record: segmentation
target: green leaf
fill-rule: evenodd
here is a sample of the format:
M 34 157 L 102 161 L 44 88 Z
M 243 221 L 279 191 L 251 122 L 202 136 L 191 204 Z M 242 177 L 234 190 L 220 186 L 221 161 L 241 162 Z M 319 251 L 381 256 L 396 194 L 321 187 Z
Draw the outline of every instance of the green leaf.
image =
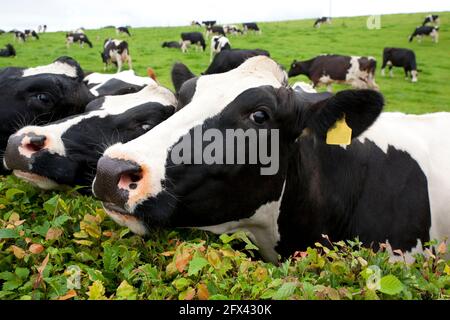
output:
M 7 281 L 12 280 L 16 278 L 16 275 L 14 273 L 6 271 L 0 273 L 0 280 L 3 280 Z
M 8 281 L 3 284 L 3 290 L 7 291 L 11 291 L 21 286 L 23 282 L 20 278 L 16 277 L 17 278 Z
M 289 298 L 294 292 L 297 286 L 297 283 L 291 282 L 286 282 L 281 286 L 273 296 L 272 298 L 275 300 L 283 300 Z
M 19 236 L 19 234 L 17 230 L 15 229 L 0 229 L 0 239 L 9 239 L 18 238 Z
M 72 220 L 72 219 L 73 218 L 68 215 L 63 215 L 59 216 L 53 220 L 52 225 L 55 227 L 59 227 L 65 224 L 67 221 Z
M 403 290 L 403 285 L 399 279 L 395 276 L 391 274 L 381 278 L 380 283 L 380 288 L 379 290 L 383 293 L 390 295 L 395 295 L 399 293 Z
M 230 300 L 227 296 L 220 294 L 216 294 L 211 296 L 210 295 L 209 300 Z
M 11 188 L 6 191 L 5 196 L 7 200 L 12 201 L 14 200 L 15 195 L 22 194 L 26 193 L 22 190 L 20 190 L 15 188 Z
M 27 268 L 23 268 L 19 267 L 17 269 L 16 267 L 15 273 L 19 278 L 24 279 L 24 280 L 28 278 L 30 272 L 29 271 Z
M 90 300 L 104 300 L 106 299 L 105 294 L 105 289 L 102 282 L 97 280 L 96 282 L 95 280 L 91 286 L 89 286 L 89 290 L 87 293 L 89 301 Z
M 54 214 L 58 204 L 59 195 L 56 195 L 48 200 L 43 204 L 43 208 L 47 213 L 48 214 Z
M 104 267 L 106 271 L 112 272 L 113 271 L 117 268 L 119 253 L 119 247 L 115 246 L 108 245 L 104 247 L 103 262 Z
M 204 267 L 210 263 L 205 259 L 201 257 L 195 257 L 189 262 L 188 276 L 197 275 L 199 271 L 201 271 L 203 268 Z
M 172 285 L 179 291 L 181 291 L 187 288 L 191 283 L 192 282 L 188 279 L 184 278 L 179 278 L 172 282 Z
M 119 286 L 116 291 L 117 297 L 122 300 L 136 300 L 137 296 L 136 289 L 132 286 L 126 281 L 124 279 Z

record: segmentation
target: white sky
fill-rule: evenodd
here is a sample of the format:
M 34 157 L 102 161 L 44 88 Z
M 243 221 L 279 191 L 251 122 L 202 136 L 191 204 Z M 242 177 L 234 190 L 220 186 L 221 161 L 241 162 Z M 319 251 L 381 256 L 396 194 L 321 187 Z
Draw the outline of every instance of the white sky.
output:
M 0 29 L 8 30 L 13 29 L 37 28 L 38 24 L 47 24 L 49 31 L 74 29 L 79 27 L 96 28 L 108 25 L 130 25 L 134 27 L 145 26 L 166 26 L 187 25 L 193 20 L 216 20 L 220 23 L 235 22 L 268 21 L 309 18 L 329 15 L 331 2 L 331 13 L 332 17 L 396 13 L 450 11 L 450 0 L 268 0 L 120 0 L 78 0 L 74 1 L 60 0 L 2 0 L 0 10 Z

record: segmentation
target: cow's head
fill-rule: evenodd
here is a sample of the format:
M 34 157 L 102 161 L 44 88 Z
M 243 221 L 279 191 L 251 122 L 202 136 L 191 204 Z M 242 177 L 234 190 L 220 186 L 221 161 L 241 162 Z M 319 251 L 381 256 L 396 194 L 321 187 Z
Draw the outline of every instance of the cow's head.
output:
M 307 71 L 304 64 L 300 61 L 295 60 L 291 63 L 290 68 L 288 74 L 289 77 L 293 77 L 302 74 L 307 74 Z
M 13 171 L 15 175 L 44 189 L 53 189 L 62 185 L 75 185 L 90 186 L 95 173 L 96 164 L 101 155 L 108 145 L 119 142 L 127 142 L 147 132 L 174 113 L 177 102 L 174 95 L 169 90 L 153 83 L 137 93 L 120 96 L 108 96 L 94 100 L 86 108 L 87 112 L 46 126 L 29 126 L 23 128 L 9 138 L 5 156 L 5 166 Z
M 83 72 L 76 60 L 66 57 L 61 57 L 51 64 L 34 68 L 25 69 L 12 67 L 0 70 L 0 151 L 4 150 L 8 137 L 21 127 L 31 123 L 41 124 L 60 119 L 72 115 L 82 113 L 85 107 L 94 97 L 83 82 Z
M 120 224 L 126 225 L 135 232 L 143 234 L 151 226 L 194 227 L 205 227 L 228 223 L 228 231 L 233 230 L 233 224 L 269 209 L 265 206 L 280 200 L 286 179 L 289 159 L 298 156 L 298 140 L 313 137 L 319 143 L 324 143 L 327 130 L 345 115 L 355 137 L 367 128 L 377 117 L 383 104 L 381 94 L 368 90 L 342 92 L 333 97 L 327 93 L 320 94 L 294 90 L 288 87 L 286 73 L 270 58 L 259 56 L 249 59 L 238 68 L 225 73 L 199 77 L 193 90 L 188 90 L 192 97 L 184 97 L 189 102 L 183 109 L 148 133 L 126 144 L 117 144 L 108 148 L 98 163 L 96 178 L 93 185 L 94 194 L 103 201 L 107 213 Z M 239 134 L 239 129 L 257 136 L 249 143 L 234 145 L 235 140 L 222 142 L 227 147 L 221 149 L 221 142 L 212 146 L 218 136 Z M 255 162 L 250 163 L 249 159 L 254 154 L 256 144 L 260 153 Z M 269 156 L 273 162 L 269 164 L 263 159 L 262 154 Z M 235 158 L 244 155 L 246 159 L 242 162 Z M 217 162 L 210 162 L 212 154 Z M 188 159 L 180 163 L 179 158 Z

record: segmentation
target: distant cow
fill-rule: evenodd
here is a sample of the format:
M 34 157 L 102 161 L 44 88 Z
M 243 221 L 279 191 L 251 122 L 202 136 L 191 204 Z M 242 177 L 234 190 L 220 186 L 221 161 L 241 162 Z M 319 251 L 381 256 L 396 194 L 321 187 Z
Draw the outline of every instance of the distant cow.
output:
M 201 27 L 201 24 L 197 21 L 192 21 L 191 24 L 191 26 L 196 26 Z
M 415 53 L 412 50 L 403 48 L 391 48 L 385 47 L 383 53 L 383 63 L 381 69 L 381 73 L 384 77 L 385 73 L 385 67 L 389 65 L 390 76 L 393 77 L 392 67 L 403 67 L 405 74 L 407 80 L 410 74 L 412 82 L 417 82 L 417 69 Z
M 315 22 L 313 26 L 315 27 L 313 28 L 320 28 L 321 24 L 325 23 L 330 24 L 331 24 L 331 18 L 329 17 L 320 17 L 322 18 L 318 18 Z
M 223 50 L 227 50 L 232 48 L 231 47 L 230 42 L 228 38 L 224 36 L 213 36 L 211 40 L 211 47 L 210 62 L 212 62 L 213 58 L 215 55 Z
M 87 105 L 86 112 L 80 115 L 67 118 L 45 126 L 28 126 L 23 128 L 9 138 L 5 154 L 5 164 L 8 169 L 12 170 L 17 177 L 34 184 L 43 189 L 54 189 L 61 185 L 73 186 L 78 185 L 88 187 L 82 191 L 89 191 L 95 172 L 97 161 L 107 146 L 119 142 L 124 143 L 140 136 L 171 116 L 174 112 L 177 104 L 174 94 L 154 82 L 137 93 L 119 96 L 108 96 L 96 99 Z
M 91 48 L 93 47 L 92 43 L 91 42 L 87 36 L 83 33 L 67 33 L 66 36 L 66 45 L 68 49 L 72 43 L 79 43 L 80 47 L 83 48 L 85 43 Z
M 179 49 L 183 46 L 179 43 L 181 42 L 175 41 L 170 41 L 166 42 L 163 42 L 162 44 L 162 48 L 174 48 Z
M 249 31 L 254 31 L 256 33 L 261 34 L 261 31 L 259 27 L 256 22 L 253 22 L 249 23 L 243 23 L 243 29 L 244 33 L 247 33 Z
M 217 22 L 214 20 L 209 21 L 202 21 L 202 24 L 207 27 L 212 26 L 214 26 L 216 23 Z
M 124 63 L 127 62 L 130 70 L 132 69 L 132 61 L 131 56 L 129 50 L 128 43 L 125 41 L 113 39 L 110 38 L 105 40 L 104 45 L 104 49 L 101 53 L 102 60 L 104 64 L 104 69 L 106 70 L 108 65 L 112 63 L 117 66 L 117 72 L 120 72 Z
M 129 28 L 127 27 L 117 27 L 116 30 L 116 32 L 118 35 L 122 33 L 126 34 L 131 37 L 131 35 L 129 31 Z
M 11 44 L 7 44 L 5 47 L 5 48 L 0 49 L 0 57 L 11 57 L 16 56 L 16 52 L 14 48 Z
M 186 33 L 181 33 L 181 48 L 183 53 L 187 52 L 189 46 L 191 45 L 195 45 L 197 51 L 200 47 L 203 51 L 206 49 L 206 43 L 202 33 L 198 32 L 184 32 Z
M 328 91 L 332 91 L 332 83 L 344 83 L 349 84 L 356 88 L 368 88 L 377 89 L 378 87 L 375 82 L 374 77 L 376 66 L 376 60 L 372 57 L 347 56 L 337 55 L 321 55 L 306 61 L 300 61 L 294 60 L 287 76 L 292 77 L 302 74 L 307 76 L 313 83 L 314 87 L 322 85 L 327 85 Z
M 439 37 L 439 27 L 437 26 L 419 26 L 421 27 L 417 27 L 413 33 L 409 38 L 409 42 L 412 42 L 414 37 L 417 37 L 419 43 L 420 42 L 421 42 L 423 37 L 426 36 L 430 36 L 435 43 L 438 43 Z
M 234 35 L 243 34 L 243 31 L 240 29 L 235 25 L 224 25 L 223 28 L 225 33 L 228 34 Z
M 84 72 L 76 61 L 68 57 L 60 57 L 51 64 L 32 68 L 8 67 L 0 70 L 0 155 L 5 149 L 7 140 L 9 136 L 25 125 L 34 124 L 39 125 L 84 112 L 86 106 L 94 97 L 90 92 L 83 80 Z M 0 167 L 0 175 L 3 171 Z
M 439 23 L 439 15 L 430 15 L 426 16 L 423 22 L 422 26 L 424 26 L 429 23 L 432 23 L 438 25 Z
M 119 73 L 113 74 L 92 73 L 85 77 L 83 81 L 85 82 L 93 95 L 97 97 L 104 96 L 120 95 L 138 92 L 143 89 L 146 85 L 150 85 L 156 82 L 148 77 L 137 76 L 133 70 L 127 70 Z
M 208 39 L 209 35 L 221 35 L 225 36 L 226 35 L 223 27 L 222 26 L 218 26 L 214 25 L 216 26 L 208 26 L 206 29 L 206 36 Z
M 33 38 L 37 40 L 39 40 L 39 37 L 37 33 L 35 32 L 37 31 L 27 29 L 27 30 L 24 31 L 26 37 L 29 38 Z
M 14 39 L 15 41 L 24 42 L 26 41 L 26 37 L 25 33 L 24 33 L 20 31 L 13 31 L 14 35 Z

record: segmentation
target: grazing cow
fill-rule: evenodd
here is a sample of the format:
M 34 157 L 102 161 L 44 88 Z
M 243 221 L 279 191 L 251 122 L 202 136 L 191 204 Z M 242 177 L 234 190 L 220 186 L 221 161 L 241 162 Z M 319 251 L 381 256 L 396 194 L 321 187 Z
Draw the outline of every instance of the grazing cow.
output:
M 92 73 L 85 77 L 84 81 L 94 96 L 98 97 L 103 96 L 120 95 L 138 92 L 146 86 L 155 84 L 155 82 L 152 78 L 136 76 L 134 70 L 129 70 L 114 74 Z
M 24 31 L 26 37 L 28 38 L 32 38 L 38 40 L 39 40 L 39 37 L 36 31 L 27 29 L 27 30 Z
M 412 42 L 414 37 L 417 37 L 419 43 L 420 42 L 421 42 L 423 37 L 426 36 L 430 36 L 435 43 L 438 43 L 439 37 L 439 27 L 437 26 L 421 26 L 416 28 L 414 32 L 410 35 L 409 40 L 409 42 Z
M 79 28 L 74 30 L 69 33 L 72 33 L 85 34 L 85 29 L 82 27 Z
M 200 48 L 204 51 L 206 48 L 206 43 L 202 33 L 198 32 L 187 32 L 185 33 L 181 33 L 181 49 L 183 53 L 186 53 L 190 45 L 195 45 L 196 47 L 196 51 Z
M 318 18 L 315 22 L 313 26 L 315 27 L 313 28 L 320 28 L 321 24 L 325 23 L 330 24 L 331 24 L 331 17 L 320 17 L 322 18 Z
M 84 47 L 84 43 L 88 44 L 88 45 L 91 49 L 93 46 L 89 39 L 88 38 L 84 33 L 67 33 L 66 36 L 66 45 L 68 49 L 72 43 L 79 43 L 80 47 L 82 48 Z
M 54 189 L 62 185 L 91 187 L 97 162 L 106 147 L 114 143 L 130 141 L 147 132 L 173 114 L 177 103 L 173 94 L 167 89 L 153 83 L 137 93 L 119 96 L 108 96 L 96 99 L 87 105 L 86 113 L 43 126 L 28 126 L 21 129 L 9 138 L 5 154 L 5 166 L 17 176 L 38 186 L 43 189 Z
M 16 52 L 14 48 L 11 44 L 7 44 L 4 49 L 0 49 L 0 57 L 12 57 L 16 56 Z
M 413 50 L 402 48 L 384 48 L 383 55 L 383 64 L 381 70 L 382 77 L 385 76 L 385 67 L 389 65 L 390 76 L 393 77 L 393 73 L 392 69 L 395 65 L 395 67 L 403 67 L 405 74 L 407 80 L 410 74 L 411 78 L 411 82 L 418 82 L 417 75 L 418 75 L 415 54 Z
M 208 26 L 206 29 L 206 38 L 210 37 L 208 36 L 211 35 L 220 35 L 224 36 L 226 35 L 223 27 L 222 26 L 218 26 L 214 25 L 216 26 Z
M 365 246 L 375 248 L 388 241 L 393 249 L 413 250 L 431 239 L 442 240 L 450 235 L 449 197 L 450 179 L 446 172 L 450 172 L 450 139 L 443 139 L 450 126 L 450 113 L 411 115 L 397 113 L 381 113 L 384 103 L 382 95 L 374 90 L 344 90 L 333 96 L 328 93 L 313 93 L 288 87 L 286 74 L 275 62 L 266 57 L 254 57 L 228 73 L 200 77 L 190 92 L 192 102 L 149 132 L 130 142 L 109 147 L 99 160 L 93 187 L 93 194 L 101 200 L 108 215 L 118 223 L 129 227 L 133 232 L 143 235 L 155 227 L 194 227 L 220 234 L 244 230 L 255 243 L 266 260 L 276 262 L 279 257 L 288 257 L 296 251 L 303 251 L 317 242 L 326 243 L 322 235 L 326 234 L 333 241 L 359 238 Z M 254 163 L 247 159 L 256 152 L 252 141 L 271 151 L 273 158 L 255 155 Z M 245 155 L 242 162 L 235 161 L 236 149 L 240 149 L 239 155 Z M 335 126 L 339 126 L 345 137 L 338 139 Z M 232 143 L 236 136 L 243 137 L 240 144 Z
M 439 15 L 429 15 L 427 16 L 426 16 L 423 22 L 422 26 L 424 26 L 428 24 L 429 23 L 431 23 L 437 25 L 439 24 Z
M 212 20 L 210 21 L 202 21 L 202 24 L 207 27 L 211 27 L 215 25 L 216 23 L 216 21 L 212 21 Z
M 179 43 L 181 42 L 173 41 L 169 41 L 167 42 L 163 42 L 162 44 L 162 48 L 174 48 L 179 49 L 183 46 Z
M 252 50 L 240 49 L 228 49 L 220 52 L 215 56 L 211 64 L 203 74 L 207 75 L 208 74 L 223 73 L 238 67 L 240 65 L 246 60 L 251 57 L 262 55 L 270 57 L 270 53 L 265 50 L 256 49 Z
M 13 31 L 14 35 L 14 39 L 15 41 L 24 42 L 26 41 L 26 37 L 25 33 L 24 33 L 20 31 Z
M 82 69 L 76 61 L 68 57 L 60 57 L 51 64 L 27 69 L 15 67 L 0 69 L 0 155 L 5 149 L 8 137 L 22 127 L 31 124 L 43 124 L 72 115 L 84 112 L 85 107 L 94 97 L 90 92 L 83 80 L 84 75 Z
M 210 62 L 212 62 L 214 56 L 223 50 L 227 50 L 231 49 L 231 47 L 230 42 L 228 38 L 224 36 L 213 36 L 211 41 L 211 45 Z
M 294 60 L 288 73 L 289 77 L 296 76 L 302 74 L 307 76 L 313 83 L 314 87 L 322 85 L 327 85 L 327 89 L 331 92 L 332 88 L 332 83 L 344 83 L 352 85 L 355 88 L 367 88 L 378 89 L 374 77 L 376 66 L 376 60 L 372 57 L 345 56 L 339 55 L 321 55 L 306 61 L 298 61 Z
M 224 25 L 223 28 L 225 33 L 228 34 L 234 35 L 243 34 L 243 31 L 240 29 L 235 25 Z
M 106 70 L 108 65 L 112 63 L 117 66 L 117 70 L 118 74 L 121 71 L 123 63 L 127 62 L 130 70 L 132 70 L 132 61 L 131 56 L 129 50 L 128 44 L 126 41 L 113 39 L 110 38 L 105 40 L 104 45 L 104 50 L 100 54 L 102 58 L 104 65 L 104 70 Z
M 120 33 L 124 33 L 127 34 L 130 38 L 131 36 L 131 35 L 129 31 L 129 28 L 127 27 L 117 27 L 116 30 L 117 35 L 122 34 Z
M 44 34 L 47 30 L 47 25 L 43 25 L 42 33 L 43 32 Z
M 244 33 L 246 33 L 250 31 L 254 31 L 256 33 L 261 34 L 261 32 L 262 32 L 257 24 L 257 23 L 252 22 L 250 23 L 243 23 L 243 27 Z

